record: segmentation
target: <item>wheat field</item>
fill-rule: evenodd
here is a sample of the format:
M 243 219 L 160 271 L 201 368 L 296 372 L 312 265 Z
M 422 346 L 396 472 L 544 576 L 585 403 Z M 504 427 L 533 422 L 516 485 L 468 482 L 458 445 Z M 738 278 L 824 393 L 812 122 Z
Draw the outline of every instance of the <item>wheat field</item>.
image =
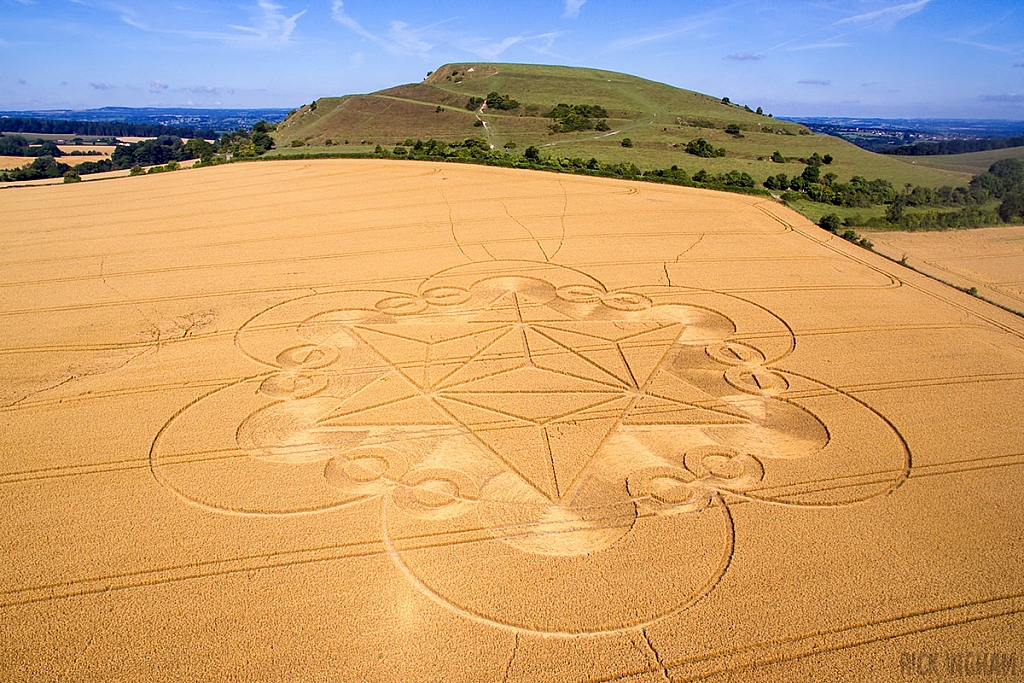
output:
M 900 681 L 921 670 L 921 653 L 1014 653 L 1024 630 L 1024 555 L 1019 551 L 1024 485 L 1024 320 L 824 232 L 793 211 L 761 198 L 623 181 L 451 164 L 370 160 L 322 160 L 237 164 L 97 182 L 1 190 L 0 387 L 0 546 L 0 676 L 9 681 L 187 680 L 548 681 Z

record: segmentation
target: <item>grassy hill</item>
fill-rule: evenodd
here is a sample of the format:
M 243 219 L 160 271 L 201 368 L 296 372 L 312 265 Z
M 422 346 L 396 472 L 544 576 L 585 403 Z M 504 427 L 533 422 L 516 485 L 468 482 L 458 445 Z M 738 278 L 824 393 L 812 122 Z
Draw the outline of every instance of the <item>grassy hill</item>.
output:
M 369 94 L 322 98 L 293 112 L 277 129 L 277 154 L 288 154 L 292 144 L 302 144 L 307 152 L 366 151 L 378 143 L 388 148 L 408 139 L 457 141 L 472 137 L 484 138 L 496 148 L 507 147 L 520 153 L 530 145 L 540 148 L 541 154 L 596 159 L 608 163 L 632 162 L 642 169 L 678 167 L 692 174 L 702 168 L 714 174 L 736 170 L 748 172 L 758 183 L 776 173 L 799 174 L 804 165 L 795 159 L 830 154 L 835 160 L 828 170 L 845 180 L 855 175 L 888 180 L 899 187 L 906 183 L 925 186 L 964 185 L 970 173 L 938 168 L 866 151 L 836 137 L 815 134 L 799 124 L 778 120 L 711 96 L 620 73 L 585 68 L 512 64 L 467 63 L 442 65 L 421 83 L 403 85 Z M 547 114 L 558 103 L 599 105 L 607 110 L 609 131 L 552 132 Z M 519 101 L 519 106 L 507 112 L 486 107 L 473 112 L 465 107 L 470 97 L 482 98 L 495 91 Z M 725 157 L 703 158 L 686 153 L 686 143 L 699 137 L 726 151 Z M 792 161 L 777 164 L 769 159 L 776 150 Z M 728 126 L 739 126 L 739 136 L 726 132 Z M 633 147 L 622 147 L 623 138 L 631 138 Z
M 1024 147 L 1010 148 L 960 154 L 911 157 L 908 162 L 935 168 L 939 168 L 956 172 L 978 174 L 987 171 L 992 164 L 1001 159 L 1012 158 L 1024 160 Z

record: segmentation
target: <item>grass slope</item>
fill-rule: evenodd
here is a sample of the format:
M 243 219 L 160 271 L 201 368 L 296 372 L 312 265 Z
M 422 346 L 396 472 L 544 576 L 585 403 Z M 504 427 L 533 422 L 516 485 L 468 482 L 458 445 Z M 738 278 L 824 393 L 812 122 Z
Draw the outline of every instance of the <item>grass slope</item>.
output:
M 913 157 L 911 163 L 958 172 L 977 174 L 987 171 L 992 164 L 1001 159 L 1012 158 L 1024 160 L 1024 147 L 1017 147 L 1004 149 L 952 155 L 941 155 Z
M 358 151 L 363 144 L 392 146 L 408 138 L 454 141 L 472 137 L 486 138 L 495 148 L 513 143 L 518 152 L 533 144 L 545 155 L 599 159 L 605 163 L 631 162 L 643 169 L 666 168 L 675 165 L 691 173 L 702 168 L 717 174 L 734 169 L 749 173 L 758 183 L 777 173 L 799 174 L 804 165 L 798 162 L 775 164 L 768 159 L 776 149 L 789 159 L 830 154 L 836 159 L 828 169 L 844 181 L 855 175 L 886 179 L 898 186 L 908 183 L 930 186 L 961 185 L 969 181 L 969 172 L 937 168 L 895 157 L 870 153 L 834 136 L 815 135 L 801 125 L 762 116 L 718 98 L 620 73 L 585 68 L 513 64 L 468 63 L 443 65 L 421 83 L 398 86 L 370 94 L 322 98 L 293 112 L 278 128 L 277 145 L 286 154 L 293 140 L 302 141 L 310 153 Z M 600 105 L 608 109 L 611 131 L 553 134 L 546 113 L 559 102 Z M 469 96 L 483 97 L 493 90 L 510 96 L 522 103 L 515 111 L 465 110 Z M 686 142 L 699 137 L 727 150 L 726 157 L 707 159 L 685 153 Z M 729 124 L 739 125 L 743 137 L 735 137 L 724 131 Z M 634 142 L 633 148 L 623 148 L 620 141 L 627 136 Z M 335 146 L 324 146 L 329 138 Z M 474 126 L 479 119 L 487 125 Z

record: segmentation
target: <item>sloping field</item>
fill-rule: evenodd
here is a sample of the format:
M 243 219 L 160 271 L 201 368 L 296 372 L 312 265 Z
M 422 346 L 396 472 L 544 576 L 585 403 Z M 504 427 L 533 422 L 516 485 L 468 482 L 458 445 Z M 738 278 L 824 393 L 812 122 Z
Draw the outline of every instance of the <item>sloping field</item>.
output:
M 939 232 L 864 232 L 878 251 L 896 259 L 906 258 L 907 264 L 964 289 L 975 287 L 980 295 L 1017 311 L 1024 312 L 1024 226 L 1008 226 L 968 230 L 959 230 Z
M 987 171 L 992 164 L 999 160 L 1009 158 L 1024 159 L 1024 147 L 1012 148 L 953 155 L 940 155 L 916 157 L 910 158 L 912 163 L 935 168 L 975 175 Z
M 838 239 L 778 205 L 751 197 L 611 180 L 445 164 L 333 160 L 232 165 L 66 186 L 12 188 L 1 193 L 0 500 L 0 677 L 9 681 L 665 681 L 897 681 L 984 661 L 991 674 L 1005 674 L 1024 633 L 1024 554 L 1020 553 L 1024 483 L 1024 321 Z

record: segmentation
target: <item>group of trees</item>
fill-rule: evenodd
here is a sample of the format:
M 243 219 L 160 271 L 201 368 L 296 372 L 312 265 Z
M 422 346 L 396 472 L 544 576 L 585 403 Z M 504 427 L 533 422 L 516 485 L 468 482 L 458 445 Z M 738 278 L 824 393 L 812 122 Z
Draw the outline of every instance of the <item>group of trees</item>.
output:
M 178 162 L 194 158 L 186 149 L 185 144 L 180 137 L 162 136 L 157 138 L 127 145 L 118 146 L 114 151 L 110 159 L 112 170 L 130 169 L 135 166 L 139 167 L 161 165 L 173 160 Z
M 572 104 L 560 103 L 544 116 L 555 120 L 550 129 L 556 133 L 562 133 L 587 130 L 609 131 L 610 127 L 607 122 L 608 113 L 601 105 Z
M 998 214 L 1003 221 L 1007 222 L 1024 217 L 1024 161 L 1017 159 L 1003 159 L 991 165 L 988 172 L 975 176 L 970 183 L 970 188 L 974 193 L 990 196 L 1001 201 L 997 210 Z
M 69 165 L 56 161 L 53 156 L 40 156 L 24 167 L 0 173 L 0 181 L 26 181 L 47 178 L 57 178 L 72 170 Z
M 847 183 L 838 182 L 837 174 L 829 172 L 822 173 L 822 167 L 831 164 L 833 158 L 827 154 L 823 157 L 816 152 L 811 157 L 799 159 L 806 164 L 801 174 L 790 178 L 784 172 L 768 177 L 762 184 L 766 189 L 787 192 L 801 193 L 811 201 L 849 207 L 866 207 L 879 204 L 889 204 L 899 195 L 890 182 L 881 179 L 869 180 L 861 176 L 855 176 Z M 771 157 L 774 162 L 783 156 L 778 151 Z
M 213 163 L 215 154 L 223 158 L 228 156 L 240 158 L 249 158 L 261 156 L 276 146 L 271 134 L 276 128 L 276 124 L 270 124 L 265 121 L 258 121 L 250 131 L 239 129 L 231 133 L 226 133 L 219 138 L 216 145 L 208 149 L 204 149 L 197 155 L 204 163 Z
M 725 157 L 727 151 L 723 148 L 717 148 L 703 138 L 698 138 L 688 142 L 685 149 L 687 153 L 704 158 Z
M 503 95 L 495 91 L 491 91 L 485 98 L 475 97 L 470 97 L 466 105 L 466 109 L 472 111 L 478 110 L 482 106 L 486 104 L 487 108 L 507 111 L 517 109 L 521 103 L 507 95 Z
M 0 134 L 0 155 L 9 156 L 39 157 L 43 156 L 60 157 L 63 153 L 53 141 L 42 141 L 33 147 L 23 135 L 6 135 Z
M 527 147 L 521 155 L 506 149 L 492 149 L 485 139 L 470 138 L 460 142 L 448 143 L 432 139 L 427 141 L 407 139 L 391 151 L 378 144 L 372 156 L 382 158 L 398 156 L 403 158 L 474 163 L 496 166 L 525 168 L 588 175 L 640 180 L 731 191 L 766 194 L 764 190 L 758 190 L 752 177 L 747 173 L 735 171 L 717 175 L 701 170 L 691 176 L 677 166 L 667 169 L 646 171 L 629 162 L 613 164 L 602 162 L 594 158 L 587 160 L 574 157 L 542 157 L 538 148 L 534 146 Z
M 815 183 L 807 183 L 804 175 L 789 182 L 788 189 L 798 186 L 803 196 L 814 201 L 825 201 L 838 206 L 861 207 L 887 204 L 884 216 L 865 219 L 856 216 L 848 218 L 844 224 L 912 230 L 931 230 L 978 227 L 1024 219 L 1024 162 L 1016 159 L 1004 159 L 993 164 L 987 172 L 975 176 L 968 186 L 931 188 L 907 184 L 901 192 L 887 181 L 879 179 L 869 181 L 856 175 L 849 183 L 837 183 L 833 174 L 825 174 Z M 785 176 L 781 174 L 763 183 L 770 189 L 785 189 Z M 826 228 L 835 231 L 838 215 L 829 214 Z M 1000 200 L 997 208 L 991 209 L 992 200 Z M 805 175 L 814 176 L 805 169 Z
M 194 138 L 184 142 L 181 137 L 167 135 L 127 145 L 118 145 L 109 159 L 83 162 L 73 167 L 56 161 L 61 151 L 52 143 L 45 143 L 40 148 L 23 146 L 32 150 L 39 150 L 37 159 L 25 167 L 0 173 L 0 181 L 21 181 L 60 177 L 73 172 L 72 179 L 85 175 L 115 170 L 132 169 L 135 175 L 147 166 L 166 171 L 178 169 L 181 160 L 200 159 L 198 165 L 221 163 L 231 156 L 241 158 L 260 156 L 275 146 L 271 133 L 277 127 L 261 120 L 250 130 L 241 129 L 221 136 L 214 144 L 202 138 Z M 0 154 L 9 144 L 19 148 L 21 143 L 7 141 L 21 136 L 0 136 Z

